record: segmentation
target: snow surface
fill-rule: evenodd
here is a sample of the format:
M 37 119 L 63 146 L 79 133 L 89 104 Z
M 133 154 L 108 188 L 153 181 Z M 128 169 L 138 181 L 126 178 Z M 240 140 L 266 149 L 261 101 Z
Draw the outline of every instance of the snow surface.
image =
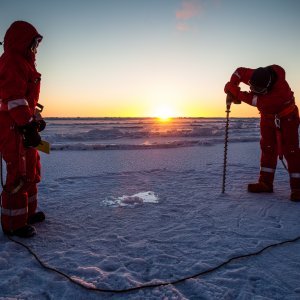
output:
M 274 193 L 261 195 L 246 193 L 247 183 L 256 181 L 259 169 L 259 141 L 247 142 L 247 135 L 244 141 L 229 144 L 226 194 L 221 194 L 223 163 L 223 145 L 222 141 L 188 147 L 96 151 L 92 150 L 54 151 L 49 156 L 42 154 L 43 180 L 39 187 L 39 203 L 47 218 L 44 223 L 36 225 L 38 234 L 30 239 L 18 239 L 30 247 L 44 263 L 66 273 L 85 286 L 108 289 L 124 289 L 145 284 L 171 281 L 193 275 L 214 267 L 233 257 L 255 252 L 271 244 L 295 238 L 300 235 L 300 204 L 289 201 L 289 176 L 279 163 L 277 168 Z M 236 260 L 211 273 L 187 280 L 179 284 L 145 289 L 124 294 L 104 293 L 86 290 L 70 282 L 65 278 L 42 268 L 27 250 L 8 239 L 0 232 L 0 299 L 210 299 L 300 299 L 300 242 L 290 243 L 267 250 L 259 255 Z M 234 140 L 236 130 L 230 133 Z

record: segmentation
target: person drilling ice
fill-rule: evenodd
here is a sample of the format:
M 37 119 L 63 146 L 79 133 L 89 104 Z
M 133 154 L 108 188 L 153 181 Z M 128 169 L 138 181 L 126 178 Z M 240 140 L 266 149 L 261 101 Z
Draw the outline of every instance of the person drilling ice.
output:
M 260 170 L 260 175 L 257 183 L 252 183 L 248 185 L 248 191 L 254 193 L 272 193 L 274 177 L 278 158 L 283 161 L 283 156 L 286 159 L 290 178 L 290 186 L 291 190 L 290 199 L 297 202 L 300 201 L 300 157 L 298 132 L 299 122 L 299 113 L 295 101 L 294 94 L 285 78 L 285 70 L 281 67 L 277 65 L 272 65 L 265 67 L 260 67 L 256 69 L 241 67 L 236 70 L 232 75 L 229 82 L 227 82 L 224 88 L 225 93 L 230 96 L 231 101 L 236 104 L 243 102 L 258 108 L 261 116 L 260 121 L 260 130 L 261 136 L 260 145 L 261 149 Z M 241 91 L 239 85 L 241 82 L 250 86 L 250 92 Z
M 40 158 L 38 152 L 35 148 L 42 141 L 39 132 L 45 128 L 46 124 L 37 109 L 40 89 L 41 74 L 36 71 L 35 60 L 38 46 L 42 39 L 42 37 L 38 32 L 33 25 L 24 21 L 16 21 L 7 29 L 4 39 L 4 52 L 0 58 L 0 151 L 3 158 L 6 163 L 6 181 L 1 196 L 1 223 L 3 232 L 8 235 L 15 235 L 21 237 L 30 237 L 36 234 L 36 230 L 32 224 L 45 220 L 45 214 L 39 210 L 37 213 L 37 183 L 40 182 Z

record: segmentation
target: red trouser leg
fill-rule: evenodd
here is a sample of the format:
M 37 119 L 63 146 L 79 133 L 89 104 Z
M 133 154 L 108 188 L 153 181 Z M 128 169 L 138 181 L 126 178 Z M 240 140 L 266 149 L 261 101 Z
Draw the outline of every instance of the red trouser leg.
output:
M 300 190 L 300 158 L 299 141 L 298 132 L 299 122 L 299 118 L 298 109 L 294 113 L 286 117 L 281 120 L 281 126 L 283 149 L 283 153 L 288 165 L 288 170 L 290 174 L 290 186 L 292 190 Z
M 26 189 L 26 179 L 24 178 L 25 164 L 25 154 L 21 142 L 21 138 L 19 134 L 12 130 L 10 136 L 7 140 L 5 145 L 2 149 L 2 154 L 7 166 L 7 177 L 4 191 L 2 193 L 1 222 L 4 231 L 13 231 L 26 225 L 28 214 L 28 197 Z
M 1 222 L 3 230 L 9 232 L 25 226 L 27 223 L 28 210 L 27 205 L 28 201 L 27 192 L 21 191 L 13 195 L 11 195 L 5 192 L 2 193 L 2 203 L 1 218 Z
M 1 220 L 3 231 L 13 231 L 26 225 L 28 217 L 35 212 L 37 205 L 37 184 L 40 180 L 40 164 L 39 155 L 36 149 L 33 148 L 25 149 L 20 144 L 20 137 L 17 133 L 16 136 L 12 136 L 12 138 L 8 140 L 5 146 L 2 150 L 2 154 L 7 166 L 7 175 L 5 189 L 2 194 Z M 19 191 L 15 191 L 15 189 L 19 184 L 21 179 L 24 183 Z M 26 162 L 26 167 L 24 168 L 24 162 Z M 30 205 L 28 202 L 30 200 Z
M 40 173 L 41 175 L 40 168 L 41 170 L 40 163 L 40 157 L 38 151 L 35 149 L 31 148 L 26 151 L 26 155 L 27 167 L 26 169 L 27 173 L 27 180 L 28 186 L 27 190 L 28 196 L 28 217 L 32 216 L 36 211 L 37 207 L 37 194 L 38 190 L 37 187 L 37 183 L 40 182 Z
M 276 129 L 275 124 L 273 119 L 264 118 L 262 117 L 260 125 L 261 129 L 261 139 L 260 143 L 261 149 L 261 157 L 260 166 L 261 164 L 259 182 L 266 182 L 269 186 L 273 184 L 275 172 L 277 164 L 277 154 L 276 133 Z
M 37 185 L 34 183 L 33 183 L 29 186 L 28 191 L 28 218 L 34 214 L 35 214 L 37 207 Z

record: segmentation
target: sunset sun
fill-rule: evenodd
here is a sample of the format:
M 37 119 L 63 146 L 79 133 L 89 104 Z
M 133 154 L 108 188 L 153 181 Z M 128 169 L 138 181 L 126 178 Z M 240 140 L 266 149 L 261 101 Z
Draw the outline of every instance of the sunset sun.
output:
M 174 111 L 171 107 L 167 106 L 159 106 L 161 107 L 157 107 L 155 110 L 154 116 L 160 120 L 161 121 L 165 121 L 163 122 L 169 121 L 173 116 L 174 118 Z

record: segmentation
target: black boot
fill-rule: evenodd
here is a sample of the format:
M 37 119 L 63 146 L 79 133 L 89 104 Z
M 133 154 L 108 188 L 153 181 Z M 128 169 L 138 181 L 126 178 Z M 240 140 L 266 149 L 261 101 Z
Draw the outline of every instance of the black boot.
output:
M 292 189 L 290 199 L 292 200 L 290 201 L 296 202 L 300 202 L 300 191 L 299 189 L 295 190 L 297 189 Z
M 11 231 L 4 231 L 5 234 L 11 236 L 16 236 L 24 238 L 28 238 L 34 236 L 36 233 L 36 231 L 34 227 L 30 225 L 25 225 L 25 226 L 15 230 Z
M 43 222 L 45 219 L 45 215 L 42 211 L 38 211 L 40 212 L 37 212 L 29 217 L 28 220 L 28 224 L 34 224 L 39 222 Z
M 272 193 L 273 191 L 273 186 L 272 184 L 268 184 L 264 182 L 260 181 L 261 182 L 250 184 L 248 184 L 248 192 L 255 193 Z

